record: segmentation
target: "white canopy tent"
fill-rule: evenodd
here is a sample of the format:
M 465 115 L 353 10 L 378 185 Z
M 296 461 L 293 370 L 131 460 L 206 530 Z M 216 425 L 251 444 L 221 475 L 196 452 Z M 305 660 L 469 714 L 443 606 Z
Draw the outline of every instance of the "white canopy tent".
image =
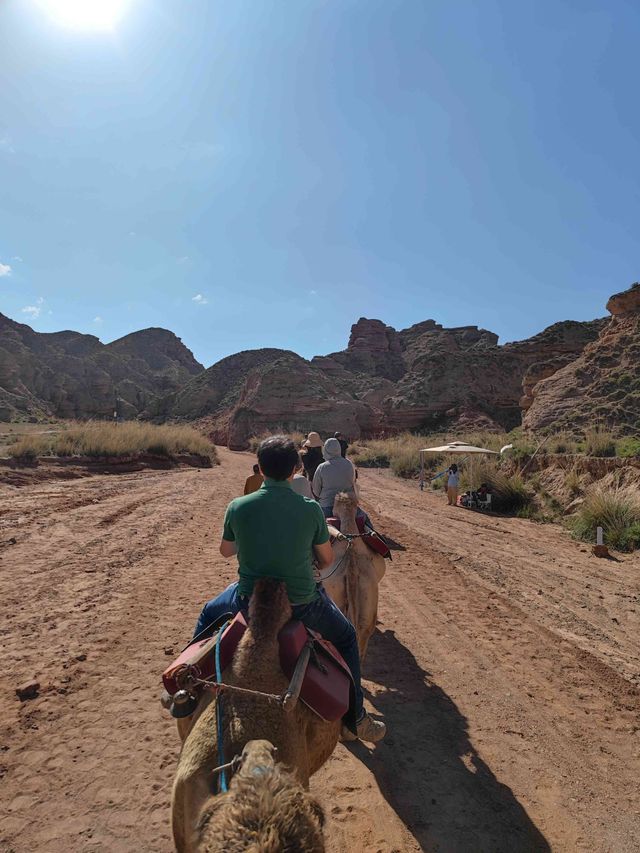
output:
M 453 441 L 448 444 L 436 447 L 425 448 L 420 450 L 420 489 L 424 490 L 424 454 L 429 453 L 435 453 L 443 455 L 448 454 L 460 454 L 464 456 L 473 456 L 478 454 L 487 455 L 500 455 L 513 446 L 509 444 L 502 448 L 500 452 L 474 446 L 461 441 Z

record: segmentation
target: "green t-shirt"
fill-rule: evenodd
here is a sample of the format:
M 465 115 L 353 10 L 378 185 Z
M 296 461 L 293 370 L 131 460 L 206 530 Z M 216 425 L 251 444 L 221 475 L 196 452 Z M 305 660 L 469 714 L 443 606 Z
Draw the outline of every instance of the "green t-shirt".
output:
M 288 481 L 278 481 L 267 478 L 259 490 L 246 496 L 235 499 L 228 506 L 224 522 L 223 539 L 237 543 L 239 568 L 239 594 L 251 596 L 255 579 L 270 576 L 286 583 L 288 595 L 291 605 L 311 603 L 318 595 L 312 567 L 312 546 L 326 543 L 329 539 L 326 521 L 318 503 L 293 492 Z

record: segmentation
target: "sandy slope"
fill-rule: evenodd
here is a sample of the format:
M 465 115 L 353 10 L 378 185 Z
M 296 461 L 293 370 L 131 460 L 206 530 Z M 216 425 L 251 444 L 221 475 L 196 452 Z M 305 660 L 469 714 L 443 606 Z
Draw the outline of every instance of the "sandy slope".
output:
M 313 783 L 327 810 L 329 848 L 335 851 L 625 851 L 640 850 L 640 732 L 638 686 L 640 679 L 640 559 L 627 557 L 616 563 L 596 560 L 559 530 L 518 520 L 490 518 L 445 506 L 440 495 L 418 493 L 414 486 L 374 472 L 363 472 L 361 481 L 369 510 L 399 546 L 383 583 L 380 624 L 364 669 L 371 709 L 385 716 L 391 733 L 377 748 L 341 746 Z M 0 849 L 8 851 L 170 851 L 168 797 L 178 749 L 175 729 L 157 703 L 159 673 L 167 662 L 164 647 L 177 649 L 188 635 L 201 601 L 233 577 L 233 566 L 215 554 L 223 507 L 240 489 L 251 459 L 222 451 L 222 467 L 209 471 L 149 472 L 0 491 L 0 788 Z M 13 688 L 35 673 L 42 685 L 40 698 L 20 704 Z

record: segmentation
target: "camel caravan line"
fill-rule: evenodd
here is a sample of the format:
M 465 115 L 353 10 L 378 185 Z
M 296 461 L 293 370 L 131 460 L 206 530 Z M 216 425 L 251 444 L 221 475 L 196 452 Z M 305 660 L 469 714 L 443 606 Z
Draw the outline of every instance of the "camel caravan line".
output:
M 172 830 L 177 853 L 218 853 L 250 850 L 256 853 L 276 853 L 284 850 L 323 851 L 323 809 L 308 792 L 309 779 L 327 761 L 339 740 L 355 740 L 354 686 L 348 666 L 331 643 L 293 618 L 285 584 L 269 577 L 256 581 L 246 614 L 241 611 L 205 639 L 195 639 L 164 672 L 165 704 L 175 716 L 182 745 L 172 793 Z M 385 572 L 386 543 L 381 539 L 372 546 L 370 529 L 364 530 L 356 517 L 357 499 L 341 492 L 334 501 L 334 517 L 327 520 L 332 543 L 333 563 L 317 579 L 355 627 L 361 660 L 376 626 L 379 584 Z

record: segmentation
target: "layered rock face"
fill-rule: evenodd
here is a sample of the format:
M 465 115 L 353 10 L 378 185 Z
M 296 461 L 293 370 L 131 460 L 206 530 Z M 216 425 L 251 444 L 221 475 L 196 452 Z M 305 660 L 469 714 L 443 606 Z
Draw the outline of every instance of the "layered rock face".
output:
M 192 354 L 173 333 L 160 329 L 146 329 L 104 346 L 96 337 L 69 331 L 50 334 L 41 334 L 0 314 L 0 419 L 55 417 L 66 418 L 111 417 L 116 409 L 123 417 L 134 417 L 146 408 L 155 397 L 183 384 L 204 368 L 195 361 Z
M 547 364 L 557 359 L 558 366 L 577 356 L 588 342 L 597 337 L 599 321 L 591 323 L 564 322 L 555 324 L 529 340 L 498 346 L 497 334 L 474 326 L 445 329 L 433 320 L 428 320 L 386 337 L 394 342 L 393 367 L 394 388 L 383 396 L 368 399 L 377 408 L 380 427 L 394 431 L 406 429 L 435 429 L 452 425 L 502 428 L 509 429 L 521 423 L 520 402 L 523 377 L 526 371 L 535 364 Z M 353 331 L 350 346 L 340 361 L 346 366 L 352 365 Z M 363 363 L 362 355 L 358 352 L 359 364 Z M 367 321 L 360 320 L 354 330 Z M 340 353 L 330 357 L 337 361 Z
M 271 430 L 308 432 L 313 429 L 324 433 L 341 430 L 350 435 L 358 435 L 373 428 L 374 416 L 371 407 L 356 398 L 316 366 L 290 351 L 274 349 L 264 349 L 243 352 L 224 359 L 196 377 L 182 389 L 155 404 L 146 414 L 158 418 L 174 417 L 199 420 L 217 443 L 226 444 L 233 449 L 245 449 L 249 437 Z
M 532 430 L 553 429 L 582 429 L 599 425 L 619 433 L 636 433 L 640 422 L 640 282 L 625 291 L 612 296 L 607 304 L 612 318 L 601 322 L 598 337 L 586 346 L 580 355 L 549 376 L 542 375 L 537 383 L 529 382 L 527 408 L 523 422 L 525 427 Z
M 246 446 L 250 436 L 271 430 L 319 431 L 323 436 L 339 430 L 352 438 L 407 429 L 433 429 L 456 425 L 462 428 L 511 428 L 521 422 L 519 403 L 524 373 L 534 365 L 562 364 L 578 355 L 598 334 L 600 323 L 559 323 L 526 341 L 499 346 L 496 334 L 473 326 L 447 329 L 430 319 L 399 332 L 377 320 L 361 318 L 353 325 L 347 350 L 313 358 L 310 363 L 286 350 L 255 350 L 228 357 L 191 380 L 185 387 L 157 402 L 146 414 L 156 417 L 199 418 L 216 441 L 238 449 Z

